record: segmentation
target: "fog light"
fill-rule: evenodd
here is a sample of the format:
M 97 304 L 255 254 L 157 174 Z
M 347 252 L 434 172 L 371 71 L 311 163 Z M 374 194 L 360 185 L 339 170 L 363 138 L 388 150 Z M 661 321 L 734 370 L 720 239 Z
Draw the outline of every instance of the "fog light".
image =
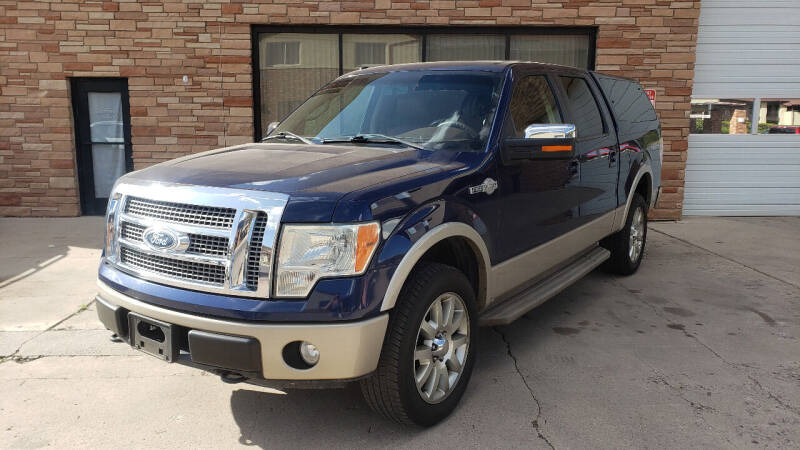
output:
M 300 354 L 304 362 L 310 366 L 313 366 L 317 364 L 319 360 L 320 354 L 316 346 L 306 341 L 302 341 L 300 347 Z

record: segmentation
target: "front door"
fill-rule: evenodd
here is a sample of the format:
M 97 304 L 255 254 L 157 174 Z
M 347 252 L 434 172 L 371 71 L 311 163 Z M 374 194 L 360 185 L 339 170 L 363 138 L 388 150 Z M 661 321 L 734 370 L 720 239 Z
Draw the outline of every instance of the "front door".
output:
M 82 212 L 88 215 L 103 215 L 115 180 L 132 169 L 128 88 L 126 79 L 78 78 L 72 80 L 73 111 L 75 123 L 76 151 Z
M 510 163 L 502 162 L 500 167 L 501 233 L 498 237 L 497 260 L 510 261 L 514 257 L 540 246 L 573 229 L 578 225 L 580 196 L 578 191 L 579 175 L 577 161 L 568 159 L 553 160 L 526 160 Z M 528 73 L 518 70 L 514 75 L 514 85 L 507 115 L 504 124 L 503 138 L 523 138 L 525 128 L 532 124 L 557 124 L 565 122 L 565 117 L 554 96 L 553 82 L 557 80 L 540 73 Z M 534 273 L 537 268 L 526 268 L 528 274 Z

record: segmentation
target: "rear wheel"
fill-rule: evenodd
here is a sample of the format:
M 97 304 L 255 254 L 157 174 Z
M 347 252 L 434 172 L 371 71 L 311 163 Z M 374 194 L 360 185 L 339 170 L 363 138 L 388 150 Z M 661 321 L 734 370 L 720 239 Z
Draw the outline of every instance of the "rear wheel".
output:
M 474 291 L 464 274 L 451 266 L 435 263 L 421 263 L 408 279 L 392 312 L 378 367 L 374 374 L 361 382 L 362 393 L 372 409 L 397 422 L 430 426 L 442 420 L 454 410 L 466 388 L 474 365 L 476 350 L 477 319 Z
M 625 223 L 621 230 L 602 241 L 601 245 L 611 251 L 611 257 L 604 263 L 604 268 L 610 272 L 622 275 L 629 275 L 635 273 L 640 265 L 644 254 L 647 234 L 647 203 L 640 194 L 634 193 Z

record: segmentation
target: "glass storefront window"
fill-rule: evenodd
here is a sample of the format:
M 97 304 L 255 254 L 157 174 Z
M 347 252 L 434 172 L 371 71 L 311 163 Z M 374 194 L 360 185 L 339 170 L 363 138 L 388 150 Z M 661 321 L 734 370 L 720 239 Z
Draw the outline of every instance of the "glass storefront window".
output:
M 691 99 L 690 133 L 695 134 L 750 134 L 753 105 L 753 99 Z
M 324 84 L 339 76 L 339 55 L 338 34 L 304 33 L 274 33 L 259 35 L 260 68 L 261 129 L 265 130 L 269 123 L 285 117 Z
M 446 35 L 431 35 L 427 37 L 426 61 L 491 60 L 505 60 L 505 37 L 501 35 L 472 35 L 448 34 Z
M 759 119 L 758 134 L 800 134 L 800 99 L 762 99 L 760 103 L 758 115 Z
M 542 62 L 582 68 L 586 69 L 589 61 L 589 37 L 585 35 L 513 35 L 510 39 L 510 60 L 516 60 Z
M 263 31 L 257 31 L 257 81 L 256 107 L 259 115 L 256 137 L 263 136 L 270 122 L 283 120 L 298 106 L 321 87 L 344 73 L 371 66 L 432 61 L 477 60 L 527 60 L 589 68 L 594 52 L 591 29 L 565 32 L 559 29 L 554 35 L 547 29 L 531 29 L 531 33 L 519 28 L 500 31 L 495 28 L 480 28 L 459 30 L 455 34 L 441 28 L 406 28 L 376 27 L 360 32 L 351 27 L 317 29 L 309 28 L 307 33 L 299 32 L 297 26 L 280 33 L 280 27 L 264 27 Z
M 412 63 L 421 61 L 421 54 L 422 48 L 420 36 L 397 34 L 343 34 L 342 39 L 343 71 L 348 72 L 359 69 L 378 65 Z

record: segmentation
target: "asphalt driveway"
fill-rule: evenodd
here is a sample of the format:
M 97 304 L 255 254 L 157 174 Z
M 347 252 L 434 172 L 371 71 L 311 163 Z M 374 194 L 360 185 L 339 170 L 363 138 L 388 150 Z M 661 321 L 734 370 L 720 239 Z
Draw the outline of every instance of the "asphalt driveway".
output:
M 183 447 L 228 448 L 233 446 L 350 448 L 380 446 L 393 447 L 658 448 L 800 448 L 800 218 L 692 218 L 680 222 L 651 224 L 646 258 L 638 274 L 623 279 L 596 272 L 510 326 L 481 329 L 480 358 L 469 389 L 457 412 L 439 426 L 426 430 L 397 426 L 374 415 L 361 400 L 357 387 L 327 391 L 279 391 L 242 384 L 225 385 L 215 376 L 139 354 L 125 344 L 113 343 L 96 318 L 93 302 L 95 273 L 104 226 L 100 218 L 0 220 L 0 447 Z

